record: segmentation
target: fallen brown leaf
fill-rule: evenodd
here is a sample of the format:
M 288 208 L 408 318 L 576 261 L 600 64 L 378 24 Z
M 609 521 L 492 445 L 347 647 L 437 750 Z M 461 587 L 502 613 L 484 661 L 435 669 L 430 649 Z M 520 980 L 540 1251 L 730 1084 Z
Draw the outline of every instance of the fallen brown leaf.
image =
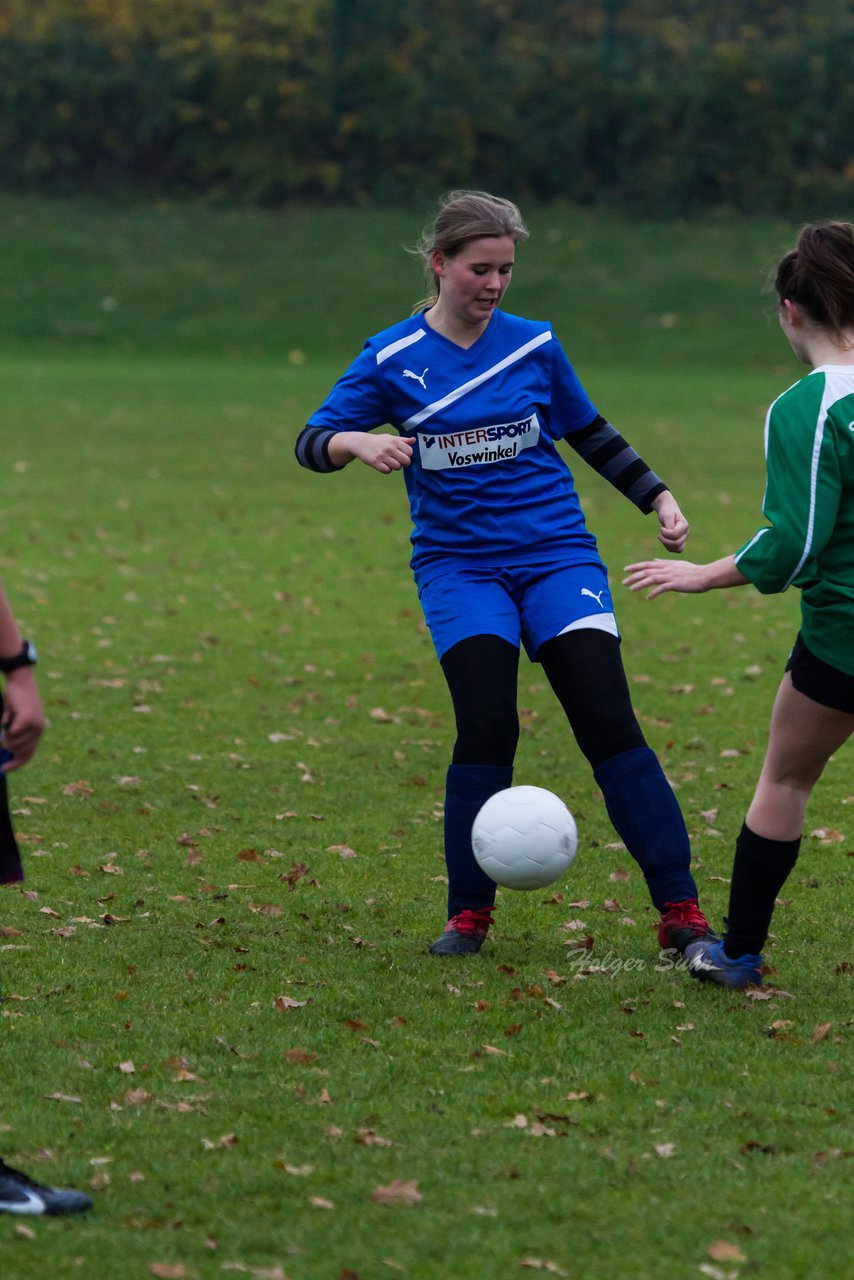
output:
M 326 852 L 337 852 L 342 859 L 348 859 L 355 858 L 359 856 L 352 848 L 345 844 L 328 845 Z
M 771 987 L 765 988 L 750 988 L 745 991 L 746 998 L 756 1001 L 766 1001 L 776 997 L 793 998 L 789 992 Z
M 154 1095 L 142 1088 L 126 1091 L 123 1100 L 126 1105 L 133 1106 L 140 1105 L 153 1100 Z
M 722 1262 L 734 1262 L 741 1263 L 747 1260 L 746 1256 L 738 1246 L 725 1240 L 718 1240 L 710 1244 L 707 1251 L 709 1256 L 713 1261 Z
M 552 1261 L 531 1257 L 525 1257 L 520 1260 L 520 1266 L 524 1268 L 544 1271 L 550 1274 L 562 1277 L 567 1277 L 571 1274 Z
M 422 1201 L 423 1196 L 418 1187 L 417 1181 L 410 1181 L 395 1179 L 391 1183 L 375 1187 L 370 1196 L 371 1200 L 377 1203 L 389 1206 L 401 1205 L 406 1206 L 414 1206 Z
M 205 1150 L 214 1150 L 218 1148 L 229 1148 L 237 1145 L 239 1141 L 237 1135 L 233 1133 L 223 1135 L 215 1142 L 209 1139 L 202 1139 L 202 1145 Z
M 284 1058 L 290 1063 L 302 1065 L 307 1065 L 317 1061 L 318 1057 L 317 1053 L 299 1048 L 292 1048 L 284 1052 Z
M 809 833 L 810 837 L 818 839 L 823 843 L 838 843 L 844 841 L 845 838 L 843 833 L 835 829 L 817 828 Z
M 290 1280 L 281 1267 L 265 1268 L 252 1267 L 240 1262 L 223 1262 L 220 1270 L 238 1272 L 250 1275 L 257 1280 Z M 210 1245 L 205 1241 L 209 1248 L 217 1249 L 219 1246 L 217 1242 L 211 1241 Z
M 91 796 L 93 791 L 89 783 L 84 780 L 79 781 L 67 784 L 63 789 L 63 794 L 71 796 L 74 795 Z
M 357 1129 L 354 1139 L 358 1144 L 366 1146 L 393 1147 L 392 1141 L 379 1135 L 373 1129 Z
M 294 890 L 299 880 L 308 873 L 309 867 L 303 863 L 294 863 L 288 872 L 278 876 L 279 880 L 287 883 L 289 892 Z

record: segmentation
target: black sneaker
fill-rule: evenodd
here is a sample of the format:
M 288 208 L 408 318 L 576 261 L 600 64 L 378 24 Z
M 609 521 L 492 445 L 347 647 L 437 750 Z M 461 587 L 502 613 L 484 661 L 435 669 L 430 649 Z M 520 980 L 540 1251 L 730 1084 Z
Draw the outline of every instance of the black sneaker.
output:
M 73 1190 L 64 1190 L 39 1184 L 24 1174 L 10 1167 L 0 1160 L 0 1212 L 15 1213 L 25 1215 L 56 1215 L 86 1211 L 92 1206 L 92 1201 L 86 1194 Z
M 473 910 L 465 909 L 449 920 L 442 934 L 429 948 L 430 954 L 447 956 L 476 954 L 480 950 L 492 922 L 493 906 Z

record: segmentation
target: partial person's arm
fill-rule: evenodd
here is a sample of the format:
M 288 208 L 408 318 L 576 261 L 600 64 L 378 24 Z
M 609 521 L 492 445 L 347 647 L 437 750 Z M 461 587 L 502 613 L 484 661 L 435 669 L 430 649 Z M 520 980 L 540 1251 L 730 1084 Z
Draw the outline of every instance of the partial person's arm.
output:
M 12 753 L 13 758 L 2 765 L 2 772 L 12 772 L 28 762 L 35 752 L 45 726 L 45 719 L 32 667 L 21 666 L 5 675 L 4 706 L 2 725 L 0 729 L 0 745 Z M 23 640 L 4 591 L 0 585 L 0 659 L 12 659 L 22 652 Z
M 389 421 L 389 409 L 383 387 L 377 376 L 376 353 L 366 347 L 336 383 L 325 400 L 298 436 L 295 447 L 296 460 L 305 468 L 320 473 L 339 471 L 356 458 L 384 475 L 410 465 L 415 437 L 403 437 L 386 433 L 371 434 Z
M 683 550 L 689 531 L 689 526 L 676 501 L 664 482 L 648 465 L 618 431 L 600 414 L 588 425 L 565 436 L 566 441 L 587 463 L 645 514 L 656 511 L 661 527 L 659 540 L 667 551 L 679 553 Z
M 299 435 L 295 450 L 298 461 L 307 468 L 319 472 L 338 471 L 355 459 L 385 474 L 400 469 L 410 464 L 415 437 L 401 437 L 388 434 L 373 435 L 363 431 L 341 431 L 308 425 Z
M 737 566 L 763 594 L 780 593 L 796 582 L 808 563 L 819 555 L 834 533 L 843 487 L 840 460 L 823 404 L 824 374 L 814 374 L 792 387 L 771 406 L 766 420 L 766 479 L 762 511 L 768 523 L 734 554 Z
M 665 592 L 700 593 L 715 589 L 746 585 L 749 580 L 739 571 L 731 554 L 713 562 L 700 565 L 685 561 L 656 560 L 639 562 L 625 567 L 626 578 L 622 582 L 634 592 L 650 588 L 647 597 L 651 599 Z

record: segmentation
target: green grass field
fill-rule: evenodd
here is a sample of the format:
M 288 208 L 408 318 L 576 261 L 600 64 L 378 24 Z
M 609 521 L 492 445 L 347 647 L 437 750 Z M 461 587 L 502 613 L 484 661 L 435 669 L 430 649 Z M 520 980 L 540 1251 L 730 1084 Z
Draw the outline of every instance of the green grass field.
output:
M 425 952 L 445 921 L 440 804 L 453 720 L 408 572 L 408 521 L 401 479 L 357 469 L 323 478 L 298 470 L 291 454 L 297 430 L 367 334 L 404 314 L 421 293 L 418 267 L 402 252 L 428 211 L 294 210 L 275 215 L 2 198 L 0 202 L 4 540 L 0 568 L 22 623 L 41 648 L 40 683 L 51 724 L 37 759 L 10 784 L 29 880 L 2 893 L 1 1155 L 45 1181 L 91 1189 L 96 1208 L 82 1220 L 0 1219 L 3 1280 L 255 1277 L 271 1280 L 437 1280 L 542 1275 L 624 1280 L 843 1280 L 851 1274 L 851 857 L 854 851 L 849 753 L 832 761 L 812 804 L 803 853 L 776 916 L 763 998 L 704 989 L 660 961 L 645 886 L 607 821 L 598 792 L 536 667 L 521 670 L 522 736 L 515 779 L 556 789 L 577 815 L 582 848 L 565 882 L 544 893 L 501 894 L 497 928 L 475 960 L 440 962 Z M 795 229 L 770 223 L 640 225 L 566 209 L 535 212 L 508 306 L 553 320 L 595 401 L 669 480 L 694 526 L 689 555 L 706 560 L 739 546 L 760 522 L 763 410 L 800 373 L 770 317 L 764 277 Z M 704 905 L 718 923 L 725 908 L 732 847 L 759 768 L 773 693 L 797 622 L 797 599 L 744 591 L 649 601 L 618 591 L 626 663 L 645 729 L 677 788 L 692 835 Z M 655 551 L 654 528 L 595 475 L 580 475 L 586 510 L 611 571 Z

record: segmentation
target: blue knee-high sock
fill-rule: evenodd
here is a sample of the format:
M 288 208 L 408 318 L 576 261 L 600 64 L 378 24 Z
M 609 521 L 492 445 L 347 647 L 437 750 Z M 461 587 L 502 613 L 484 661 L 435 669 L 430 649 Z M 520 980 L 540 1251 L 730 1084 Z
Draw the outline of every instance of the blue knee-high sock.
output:
M 654 752 L 648 747 L 631 750 L 612 757 L 594 771 L 594 777 L 602 791 L 609 816 L 617 832 L 642 871 L 654 904 L 660 912 L 666 903 L 697 898 L 697 889 L 690 871 L 690 843 L 682 812 Z
M 513 774 L 513 766 L 488 766 L 452 764 L 447 771 L 444 820 L 445 856 L 448 878 L 448 918 L 464 910 L 493 906 L 497 886 L 480 868 L 472 853 L 471 833 L 474 820 L 480 808 L 493 794 L 510 786 Z

